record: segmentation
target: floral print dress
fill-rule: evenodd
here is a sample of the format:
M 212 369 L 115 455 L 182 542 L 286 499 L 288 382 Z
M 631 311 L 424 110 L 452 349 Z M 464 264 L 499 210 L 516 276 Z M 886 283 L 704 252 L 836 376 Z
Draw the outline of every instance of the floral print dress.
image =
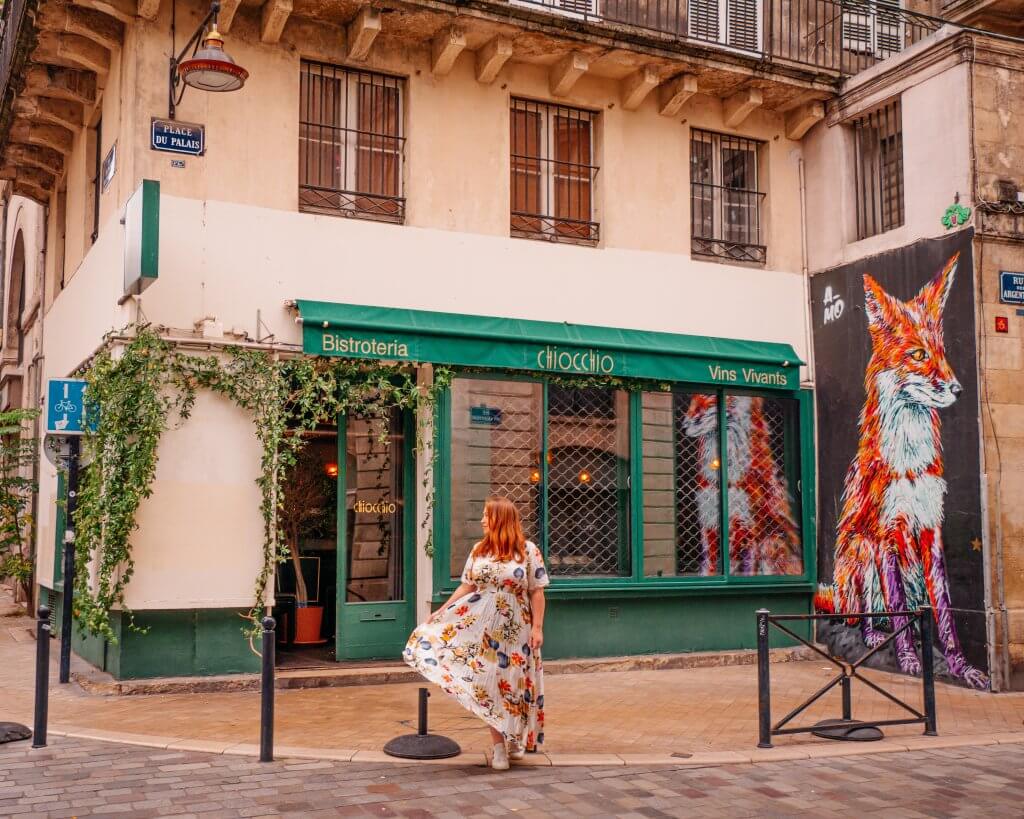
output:
M 443 609 L 435 621 L 421 624 L 411 634 L 402 657 L 407 663 L 502 735 L 513 746 L 532 751 L 544 741 L 544 706 L 541 652 L 532 652 L 529 644 L 532 622 L 529 593 L 550 583 L 540 551 L 532 542 L 526 542 L 526 562 L 501 562 L 489 557 L 469 557 L 461 578 L 463 583 L 476 586 L 476 590 Z

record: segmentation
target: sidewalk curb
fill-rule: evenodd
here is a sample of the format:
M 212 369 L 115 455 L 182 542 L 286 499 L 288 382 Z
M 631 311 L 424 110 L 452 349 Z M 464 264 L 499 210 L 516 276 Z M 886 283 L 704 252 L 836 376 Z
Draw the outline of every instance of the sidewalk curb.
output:
M 831 758 L 1010 744 L 1024 744 L 1024 732 L 987 735 L 911 736 L 888 739 L 873 743 L 787 745 L 768 749 L 752 748 L 749 752 L 713 751 L 693 754 L 687 757 L 655 754 L 589 754 L 551 753 L 531 754 L 513 766 L 538 767 L 656 767 L 708 767 Z M 164 737 L 71 727 L 48 730 L 51 736 L 133 745 L 162 749 L 257 757 L 260 751 L 256 744 Z M 369 764 L 475 766 L 488 766 L 487 754 L 473 750 L 450 759 L 421 761 L 400 760 L 378 751 L 278 746 L 274 753 L 278 760 L 291 759 L 328 760 Z
M 756 665 L 757 650 L 640 655 L 623 657 L 546 660 L 544 668 L 546 675 L 671 670 Z M 98 672 L 72 670 L 72 679 L 87 693 L 97 695 L 139 696 L 161 694 L 186 694 L 259 691 L 261 677 L 257 674 L 238 674 L 229 676 L 117 680 L 98 678 Z M 275 688 L 281 690 L 369 685 L 420 683 L 424 680 L 418 672 L 401 663 L 388 665 L 310 669 L 278 670 L 275 676 Z M 771 662 L 775 664 L 811 660 L 816 656 L 812 650 L 804 647 L 775 648 L 771 652 Z

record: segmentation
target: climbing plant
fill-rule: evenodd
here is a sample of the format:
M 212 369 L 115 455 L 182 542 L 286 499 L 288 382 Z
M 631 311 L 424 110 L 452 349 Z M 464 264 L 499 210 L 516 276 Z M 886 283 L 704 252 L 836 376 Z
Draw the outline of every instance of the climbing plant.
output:
M 432 385 L 419 387 L 409 365 L 339 358 L 279 355 L 270 350 L 228 346 L 220 355 L 191 356 L 164 339 L 152 327 L 137 327 L 130 338 L 116 344 L 110 337 L 85 372 L 90 404 L 98 410 L 98 422 L 84 440 L 92 462 L 84 476 L 76 517 L 76 618 L 87 631 L 114 641 L 109 612 L 118 607 L 127 612 L 130 627 L 135 627 L 125 601 L 125 590 L 134 570 L 130 543 L 139 504 L 152 493 L 160 436 L 172 424 L 188 418 L 201 388 L 221 394 L 249 413 L 262 451 L 259 477 L 264 534 L 261 567 L 255 581 L 250 631 L 258 624 L 275 564 L 288 558 L 287 544 L 280 534 L 285 482 L 307 440 L 305 434 L 346 414 L 380 419 L 382 441 L 387 439 L 390 408 L 415 411 L 418 418 L 416 448 L 426 450 L 425 434 L 439 395 L 450 384 L 450 371 L 436 368 Z

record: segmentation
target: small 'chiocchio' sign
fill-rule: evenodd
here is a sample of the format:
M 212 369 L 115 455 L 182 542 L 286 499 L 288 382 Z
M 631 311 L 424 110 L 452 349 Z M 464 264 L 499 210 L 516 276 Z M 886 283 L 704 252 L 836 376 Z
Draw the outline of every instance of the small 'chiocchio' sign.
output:
M 153 118 L 151 126 L 151 148 L 155 150 L 195 156 L 201 156 L 205 151 L 205 125 Z

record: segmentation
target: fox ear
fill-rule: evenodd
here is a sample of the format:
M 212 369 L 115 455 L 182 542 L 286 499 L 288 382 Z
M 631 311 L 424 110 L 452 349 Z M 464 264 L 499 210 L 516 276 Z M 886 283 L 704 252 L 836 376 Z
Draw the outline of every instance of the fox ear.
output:
M 878 282 L 868 274 L 863 275 L 865 294 L 865 308 L 870 326 L 882 326 L 890 324 L 890 318 L 892 297 L 887 294 Z
M 946 302 L 953 283 L 959 257 L 959 252 L 951 257 L 943 269 L 929 282 L 924 286 L 916 297 L 916 301 L 921 305 L 932 320 L 937 322 L 941 320 Z

